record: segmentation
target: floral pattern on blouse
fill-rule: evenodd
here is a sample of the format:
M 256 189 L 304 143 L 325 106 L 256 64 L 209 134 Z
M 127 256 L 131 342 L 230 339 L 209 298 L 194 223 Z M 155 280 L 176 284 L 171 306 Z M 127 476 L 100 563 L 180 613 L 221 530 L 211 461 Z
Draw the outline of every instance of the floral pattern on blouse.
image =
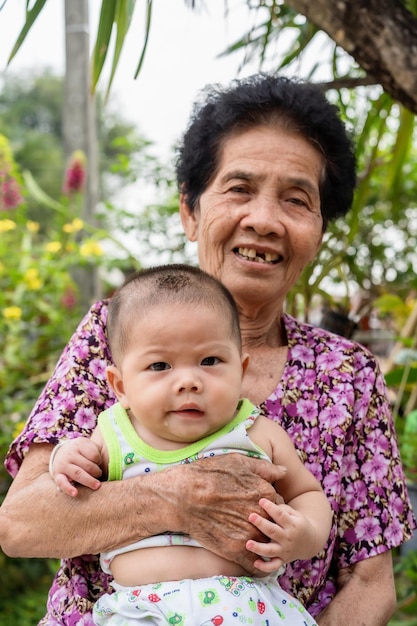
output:
M 290 436 L 304 463 L 322 484 L 334 512 L 331 534 L 325 549 L 312 560 L 289 563 L 279 581 L 282 587 L 301 601 L 313 616 L 317 616 L 335 595 L 337 570 L 397 546 L 410 536 L 415 524 L 406 490 L 384 381 L 375 358 L 363 347 L 346 339 L 283 315 L 288 341 L 288 358 L 282 377 L 273 393 L 261 406 L 263 413 L 283 426 Z M 90 434 L 94 428 L 98 414 L 116 402 L 106 383 L 105 369 L 111 360 L 106 338 L 107 301 L 101 301 L 92 306 L 64 350 L 21 435 L 12 443 L 6 461 L 7 470 L 14 476 L 31 444 L 46 442 L 56 444 L 60 439 Z M 87 555 L 63 560 L 50 590 L 45 618 L 39 623 L 43 625 L 92 626 L 91 607 L 102 592 L 111 592 L 110 578 L 100 570 L 98 556 Z

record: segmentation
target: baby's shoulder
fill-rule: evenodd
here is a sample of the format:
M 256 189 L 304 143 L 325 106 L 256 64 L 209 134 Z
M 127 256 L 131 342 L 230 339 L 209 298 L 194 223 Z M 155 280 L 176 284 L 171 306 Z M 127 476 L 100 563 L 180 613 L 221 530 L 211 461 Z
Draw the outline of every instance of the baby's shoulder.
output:
M 264 450 L 272 460 L 274 449 L 281 447 L 288 442 L 289 438 L 281 425 L 263 415 L 259 415 L 255 422 L 248 431 L 248 435 L 253 442 Z

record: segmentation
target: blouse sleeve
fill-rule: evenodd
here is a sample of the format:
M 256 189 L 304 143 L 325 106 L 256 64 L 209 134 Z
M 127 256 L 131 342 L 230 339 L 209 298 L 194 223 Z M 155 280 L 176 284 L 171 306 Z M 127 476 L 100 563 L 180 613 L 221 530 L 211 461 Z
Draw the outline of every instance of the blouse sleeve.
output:
M 115 399 L 107 384 L 105 370 L 111 359 L 106 334 L 107 302 L 101 301 L 94 304 L 79 325 L 62 353 L 53 373 L 42 392 L 28 419 L 23 430 L 10 446 L 5 462 L 6 470 L 15 477 L 25 455 L 33 443 L 49 443 L 56 444 L 61 438 L 72 438 L 78 436 L 89 436 L 93 430 L 99 413 L 113 404 Z

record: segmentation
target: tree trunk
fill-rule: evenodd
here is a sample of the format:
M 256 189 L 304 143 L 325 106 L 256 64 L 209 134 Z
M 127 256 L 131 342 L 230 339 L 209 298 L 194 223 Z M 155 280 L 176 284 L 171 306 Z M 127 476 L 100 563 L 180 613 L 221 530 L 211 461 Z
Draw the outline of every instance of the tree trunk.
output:
M 286 0 L 286 4 L 306 17 L 319 28 L 327 33 L 334 41 L 354 58 L 358 63 L 393 99 L 397 100 L 412 111 L 417 114 L 417 19 L 397 0 L 313 0 Z
M 94 97 L 90 92 L 90 63 L 88 2 L 84 0 L 65 0 L 65 33 L 66 67 L 64 86 L 63 130 L 64 148 L 67 159 L 75 150 L 82 150 L 86 156 L 86 182 L 82 218 L 86 223 L 94 224 L 94 216 L 98 198 L 98 169 L 97 140 Z M 98 274 L 96 267 L 77 268 L 72 274 L 79 288 L 81 305 L 85 310 L 100 296 Z

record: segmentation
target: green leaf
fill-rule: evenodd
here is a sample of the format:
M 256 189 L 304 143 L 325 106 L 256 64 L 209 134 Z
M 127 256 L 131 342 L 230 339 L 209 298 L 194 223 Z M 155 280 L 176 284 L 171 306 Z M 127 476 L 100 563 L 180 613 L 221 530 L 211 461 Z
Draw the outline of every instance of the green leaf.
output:
M 91 91 L 94 92 L 104 64 L 107 54 L 111 37 L 117 4 L 113 1 L 102 2 L 98 30 L 93 54 L 92 67 Z
M 30 195 L 37 201 L 41 204 L 57 211 L 62 212 L 64 211 L 64 207 L 59 203 L 57 202 L 42 190 L 37 183 L 30 172 L 26 170 L 22 175 L 27 189 Z
M 134 77 L 136 79 L 141 69 L 144 60 L 147 47 L 149 38 L 151 22 L 152 12 L 152 6 L 153 0 L 147 0 L 147 11 L 146 26 L 145 39 L 140 58 Z
M 105 98 L 107 100 L 113 80 L 119 61 L 124 42 L 131 23 L 131 21 L 135 6 L 135 0 L 117 0 L 115 10 L 114 21 L 116 25 L 117 33 L 115 47 L 111 72 Z
M 20 48 L 26 37 L 29 31 L 33 25 L 39 14 L 42 10 L 47 0 L 37 0 L 32 8 L 32 9 L 26 11 L 26 19 L 25 23 L 11 52 L 6 65 L 9 65 L 12 60 Z
M 401 107 L 400 114 L 400 124 L 397 132 L 395 144 L 393 148 L 392 159 L 389 170 L 388 187 L 391 197 L 396 198 L 401 191 L 402 181 L 402 171 L 410 151 L 412 144 L 415 121 L 415 114 L 404 107 Z
M 388 386 L 397 387 L 403 382 L 403 378 L 405 369 L 404 365 L 400 367 L 397 367 L 385 374 L 385 380 Z M 417 367 L 411 366 L 409 372 L 407 379 L 407 385 L 416 384 L 417 382 Z

